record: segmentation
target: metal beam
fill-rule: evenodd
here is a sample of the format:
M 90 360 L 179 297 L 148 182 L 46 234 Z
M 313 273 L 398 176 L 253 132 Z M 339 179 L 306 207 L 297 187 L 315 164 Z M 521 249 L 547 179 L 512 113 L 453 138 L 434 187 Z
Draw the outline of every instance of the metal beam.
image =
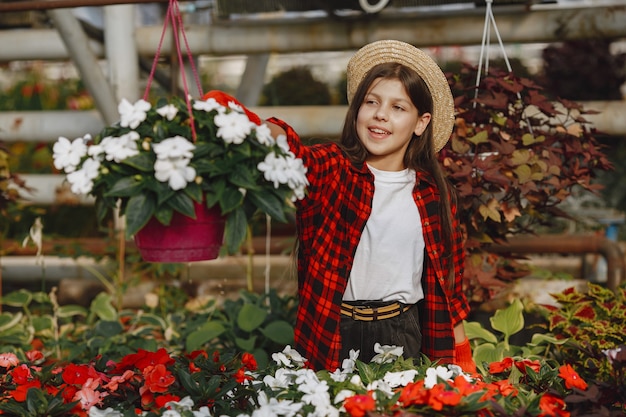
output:
M 97 108 L 98 108 L 107 124 L 112 124 L 120 119 L 117 110 L 117 102 L 107 80 L 99 66 L 96 58 L 89 48 L 88 39 L 75 16 L 68 10 L 49 10 L 48 15 L 53 22 L 69 51 L 70 55 L 76 66 L 87 89 L 93 98 Z
M 235 55 L 353 50 L 373 40 L 385 38 L 392 38 L 409 42 L 419 47 L 457 45 L 481 45 L 484 18 L 480 9 L 471 12 L 442 15 L 404 13 L 359 20 L 303 19 L 260 20 L 254 23 L 237 21 L 216 23 L 209 25 L 190 25 L 185 28 L 191 50 L 196 55 Z M 614 39 L 626 37 L 626 4 L 615 6 L 602 6 L 532 10 L 525 12 L 507 10 L 495 11 L 499 31 L 505 44 L 557 42 L 565 40 L 603 38 Z M 0 31 L 0 61 L 40 59 L 67 59 L 68 55 L 59 37 L 54 31 L 27 29 L 23 30 Z M 153 57 L 160 38 L 162 26 L 137 27 L 135 39 L 139 55 Z M 170 53 L 172 45 L 170 38 L 166 38 L 162 50 L 164 54 Z

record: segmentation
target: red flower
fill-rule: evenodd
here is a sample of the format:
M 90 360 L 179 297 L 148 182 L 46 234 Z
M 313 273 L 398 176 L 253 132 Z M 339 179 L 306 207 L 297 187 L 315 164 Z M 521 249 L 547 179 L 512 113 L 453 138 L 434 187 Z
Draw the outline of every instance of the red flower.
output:
M 540 398 L 539 405 L 541 412 L 538 417 L 569 417 L 570 413 L 565 410 L 565 404 L 562 398 L 552 394 L 547 393 Z
M 93 367 L 89 365 L 83 365 L 69 364 L 63 369 L 62 376 L 63 381 L 68 384 L 73 385 L 82 385 L 86 383 L 89 378 L 94 380 L 99 379 L 99 375 Z
M 457 391 L 453 390 L 447 390 L 444 384 L 440 383 L 431 388 L 428 403 L 434 410 L 441 411 L 444 406 L 457 406 L 460 402 L 462 398 L 461 394 Z
M 168 387 L 174 383 L 176 379 L 166 367 L 162 364 L 158 364 L 154 366 L 149 366 L 144 369 L 143 374 L 145 379 L 144 386 L 147 390 L 153 393 L 162 393 L 168 391 Z
M 201 371 L 201 368 L 200 368 L 192 362 L 190 362 L 189 365 L 189 371 L 192 373 L 196 373 Z
M 254 379 L 250 376 L 245 374 L 245 368 L 241 367 L 243 368 L 238 369 L 234 375 L 233 376 L 237 383 L 242 384 L 247 380 L 251 380 Z
M 197 359 L 199 357 L 208 358 L 208 355 L 206 351 L 202 350 L 196 350 L 192 352 L 187 356 L 193 360 Z
M 31 350 L 25 353 L 28 360 L 34 363 L 42 360 L 45 359 L 45 358 L 42 352 L 38 350 Z
M 257 366 L 257 362 L 255 358 L 252 354 L 245 352 L 247 353 L 243 353 L 242 358 L 242 362 L 244 366 L 247 370 L 253 371 L 257 370 L 258 364 Z
M 32 388 L 41 389 L 41 382 L 38 380 L 31 380 L 17 386 L 15 390 L 9 392 L 9 396 L 13 398 L 16 402 L 23 402 L 26 400 L 26 396 L 29 389 Z
M 564 380 L 566 388 L 571 389 L 576 388 L 582 390 L 587 390 L 587 384 L 571 366 L 568 364 L 560 367 L 559 370 L 559 376 Z
M 176 402 L 180 401 L 180 397 L 176 395 L 168 394 L 167 394 L 156 397 L 154 401 L 158 408 L 164 408 L 167 403 L 172 401 Z
M 136 368 L 142 371 L 149 366 L 154 366 L 160 364 L 167 366 L 173 364 L 175 361 L 167 352 L 163 347 L 154 352 L 150 352 L 139 348 L 137 353 L 126 355 L 113 370 L 114 373 L 118 373 L 129 369 Z
M 25 364 L 23 364 L 18 366 L 9 372 L 12 378 L 13 382 L 17 385 L 21 385 L 25 384 L 32 379 L 31 369 Z
M 500 380 L 502 381 L 497 381 L 493 382 L 493 385 L 495 385 L 500 393 L 504 396 L 517 396 L 518 392 L 518 390 L 507 380 Z
M 526 369 L 527 367 L 531 369 L 536 373 L 540 373 L 541 364 L 539 361 L 535 360 L 533 361 L 528 359 L 524 359 L 524 360 L 515 362 L 515 366 L 523 373 L 526 374 Z
M 218 351 L 214 351 L 213 354 L 213 362 L 218 363 L 220 360 L 220 355 Z
M 427 403 L 428 399 L 428 392 L 425 388 L 423 379 L 419 381 L 410 383 L 405 386 L 401 391 L 400 396 L 398 400 L 404 407 L 408 407 L 412 405 L 422 405 Z
M 507 371 L 512 367 L 513 363 L 513 359 L 509 357 L 502 359 L 502 361 L 498 362 L 494 362 L 489 365 L 489 372 L 492 374 L 496 374 L 501 373 Z
M 344 406 L 348 414 L 352 417 L 361 417 L 365 416 L 367 412 L 375 410 L 376 406 L 376 402 L 370 395 L 366 394 L 360 395 L 355 395 L 346 399 L 344 402 Z

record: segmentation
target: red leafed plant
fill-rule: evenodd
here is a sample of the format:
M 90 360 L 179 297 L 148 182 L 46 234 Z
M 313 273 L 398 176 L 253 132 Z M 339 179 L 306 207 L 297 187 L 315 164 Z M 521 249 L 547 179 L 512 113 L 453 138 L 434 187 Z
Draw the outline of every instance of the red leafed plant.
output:
M 592 113 L 573 101 L 565 100 L 550 101 L 542 92 L 542 88 L 530 80 L 492 67 L 476 89 L 476 69 L 466 65 L 458 74 L 450 75 L 449 80 L 454 95 L 457 114 L 456 125 L 449 143 L 440 154 L 440 159 L 459 193 L 464 224 L 467 228 L 468 261 L 465 268 L 468 281 L 477 287 L 473 292 L 476 301 L 481 301 L 489 296 L 484 288 L 525 274 L 514 267 L 507 269 L 512 263 L 488 251 L 491 245 L 505 242 L 509 235 L 535 232 L 538 226 L 550 225 L 555 218 L 568 216 L 559 206 L 575 189 L 595 192 L 601 187 L 593 182 L 598 172 L 613 169 L 595 136 L 595 129 L 583 117 Z

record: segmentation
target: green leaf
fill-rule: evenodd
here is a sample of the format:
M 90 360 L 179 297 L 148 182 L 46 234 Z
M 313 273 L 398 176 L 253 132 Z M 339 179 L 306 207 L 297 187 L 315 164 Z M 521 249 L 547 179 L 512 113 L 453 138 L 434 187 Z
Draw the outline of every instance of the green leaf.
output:
M 227 213 L 239 208 L 242 204 L 244 200 L 244 196 L 239 190 L 227 187 L 223 190 L 220 201 L 220 205 L 223 213 Z
M 20 290 L 12 292 L 1 298 L 2 304 L 7 305 L 13 307 L 27 307 L 32 300 L 32 293 L 24 289 L 20 289 Z
M 261 333 L 266 337 L 272 341 L 279 344 L 284 345 L 292 345 L 294 340 L 294 331 L 293 326 L 289 323 L 285 321 L 280 320 L 278 321 L 274 321 L 270 323 L 264 328 L 260 329 Z
M 187 336 L 185 344 L 186 344 L 186 350 L 189 352 L 199 349 L 202 345 L 221 335 L 226 330 L 222 324 L 216 321 L 209 321 L 197 330 L 192 332 Z
M 134 175 L 133 177 L 127 177 L 123 178 L 116 182 L 110 190 L 103 194 L 107 197 L 130 197 L 142 191 L 144 185 L 142 179 L 137 179 Z
M 182 385 L 186 393 L 190 395 L 194 398 L 201 395 L 201 391 L 196 381 L 195 382 L 188 372 L 182 370 L 178 370 L 177 374 L 178 378 Z
M 256 336 L 253 336 L 247 339 L 246 339 L 238 337 L 235 338 L 235 343 L 237 347 L 246 352 L 250 352 L 253 351 L 256 341 Z
M 196 219 L 195 210 L 195 206 L 193 200 L 188 196 L 183 193 L 174 193 L 174 196 L 167 201 L 168 206 L 177 211 L 187 216 Z
M 483 372 L 487 370 L 484 366 L 483 363 L 489 364 L 493 362 L 497 362 L 504 359 L 504 348 L 500 345 L 494 345 L 489 343 L 485 343 L 477 346 L 473 348 L 473 357 L 476 364 Z
M 137 155 L 129 158 L 124 159 L 121 163 L 135 168 L 140 171 L 152 174 L 154 170 L 154 160 L 149 154 L 145 153 L 141 153 Z
M 237 326 L 244 331 L 250 332 L 258 328 L 264 321 L 267 316 L 267 311 L 255 305 L 251 304 L 244 304 L 239 313 L 237 317 Z
M 287 222 L 283 208 L 283 203 L 276 195 L 265 192 L 261 192 L 249 191 L 247 195 L 252 203 L 275 220 L 285 223 Z
M 113 321 L 118 319 L 117 311 L 113 306 L 111 300 L 111 296 L 108 294 L 103 292 L 98 294 L 92 302 L 91 305 L 91 311 L 95 313 L 101 320 Z
M 464 322 L 464 326 L 465 332 L 467 336 L 470 340 L 477 339 L 481 339 L 487 342 L 496 344 L 498 341 L 497 337 L 491 332 L 483 327 L 479 322 Z
M 519 299 L 515 299 L 507 308 L 498 310 L 495 313 L 490 319 L 490 322 L 494 330 L 502 332 L 505 336 L 505 340 L 508 340 L 510 336 L 522 330 L 524 326 L 523 305 Z
M 54 322 L 52 317 L 48 315 L 44 316 L 34 316 L 31 321 L 35 332 L 40 333 L 48 330 L 52 331 L 54 328 Z
M 124 212 L 126 219 L 127 226 L 126 235 L 130 237 L 146 225 L 155 212 L 155 204 L 153 199 L 143 194 L 138 194 L 130 198 Z
M 7 312 L 0 314 L 0 332 L 3 332 L 13 327 L 18 324 L 21 320 L 24 315 L 20 312 L 13 314 Z
M 237 252 L 241 246 L 247 234 L 248 225 L 244 210 L 241 207 L 230 213 L 227 218 L 225 228 L 225 241 L 228 253 L 233 254 Z
M 65 305 L 58 308 L 57 312 L 57 316 L 62 317 L 85 316 L 87 315 L 87 310 L 83 307 L 76 305 Z
M 488 131 L 484 130 L 479 132 L 474 136 L 473 137 L 466 139 L 470 142 L 476 145 L 481 143 L 485 143 L 488 142 Z
M 121 334 L 124 330 L 121 324 L 117 321 L 112 321 L 102 320 L 97 322 L 94 328 L 96 334 L 103 337 L 108 341 L 113 337 Z

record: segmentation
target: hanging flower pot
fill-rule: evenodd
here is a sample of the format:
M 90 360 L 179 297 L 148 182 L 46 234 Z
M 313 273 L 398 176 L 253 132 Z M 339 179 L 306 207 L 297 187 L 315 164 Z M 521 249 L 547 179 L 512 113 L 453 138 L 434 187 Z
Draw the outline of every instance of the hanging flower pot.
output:
M 204 205 L 195 203 L 196 219 L 192 218 L 177 212 L 173 213 L 170 225 L 163 225 L 154 217 L 141 229 L 134 236 L 135 243 L 144 261 L 151 262 L 187 262 L 216 259 L 218 257 L 224 234 L 225 220 L 218 207 L 208 208 Z

